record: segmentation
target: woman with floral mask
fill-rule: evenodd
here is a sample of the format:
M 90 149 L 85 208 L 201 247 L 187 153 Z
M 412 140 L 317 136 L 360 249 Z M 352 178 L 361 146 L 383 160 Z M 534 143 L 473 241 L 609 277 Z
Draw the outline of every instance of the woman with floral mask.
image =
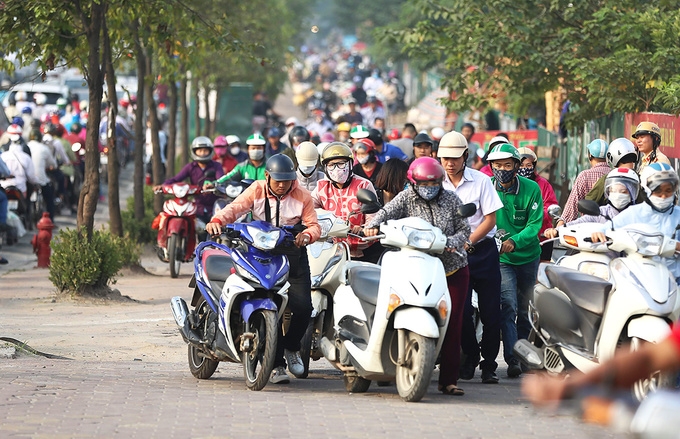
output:
M 451 300 L 451 308 L 452 312 L 441 350 L 439 383 L 438 390 L 447 395 L 461 396 L 465 393 L 457 384 L 459 377 L 461 338 L 464 306 L 468 291 L 469 274 L 467 254 L 464 248 L 470 236 L 471 230 L 467 219 L 460 217 L 457 213 L 459 208 L 463 203 L 455 192 L 443 189 L 442 182 L 445 177 L 445 169 L 436 159 L 429 157 L 422 157 L 413 161 L 408 170 L 407 177 L 411 184 L 408 188 L 400 192 L 368 222 L 364 231 L 366 236 L 376 236 L 379 225 L 387 220 L 412 216 L 421 218 L 441 229 L 447 238 L 447 246 L 444 252 L 438 256 L 443 263 L 447 278 L 447 284 Z
M 382 166 L 382 163 L 378 162 L 375 152 L 375 145 L 373 141 L 367 138 L 359 139 L 354 145 L 355 156 L 357 163 L 353 168 L 353 173 L 369 180 L 375 185 L 376 180 Z
M 341 142 L 332 142 L 322 151 L 321 158 L 322 168 L 327 178 L 319 181 L 316 188 L 312 193 L 316 208 L 322 208 L 333 213 L 338 217 L 349 221 L 351 232 L 356 234 L 361 231 L 368 216 L 359 213 L 361 205 L 356 196 L 359 189 L 366 189 L 375 193 L 373 185 L 369 180 L 353 174 L 352 169 L 353 155 L 349 146 Z M 382 252 L 382 247 L 376 241 L 364 242 L 357 238 L 350 237 L 346 239 L 350 247 L 350 252 L 353 259 L 376 263 Z

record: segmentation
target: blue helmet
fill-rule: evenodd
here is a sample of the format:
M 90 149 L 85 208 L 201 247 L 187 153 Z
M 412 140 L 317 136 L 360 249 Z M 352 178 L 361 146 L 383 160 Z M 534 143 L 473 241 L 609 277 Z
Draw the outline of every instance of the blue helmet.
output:
M 587 145 L 590 155 L 595 158 L 604 159 L 606 155 L 608 148 L 608 143 L 601 139 L 595 139 Z

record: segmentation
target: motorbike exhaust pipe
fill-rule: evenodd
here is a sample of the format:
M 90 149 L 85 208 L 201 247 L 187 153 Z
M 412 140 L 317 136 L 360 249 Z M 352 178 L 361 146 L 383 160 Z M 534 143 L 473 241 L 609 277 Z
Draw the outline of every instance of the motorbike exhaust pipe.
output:
M 186 303 L 180 296 L 176 296 L 171 299 L 171 307 L 174 318 L 182 336 L 185 342 L 197 345 L 201 345 L 201 337 L 193 330 L 190 327 L 188 319 L 189 311 Z
M 543 369 L 544 365 L 543 356 L 543 352 L 528 341 L 529 340 L 521 339 L 516 342 L 513 348 L 513 353 L 527 366 L 532 369 Z
M 326 337 L 322 337 L 320 340 L 319 346 L 321 350 L 323 355 L 328 361 L 333 362 L 337 361 L 336 356 L 336 349 L 334 344 Z

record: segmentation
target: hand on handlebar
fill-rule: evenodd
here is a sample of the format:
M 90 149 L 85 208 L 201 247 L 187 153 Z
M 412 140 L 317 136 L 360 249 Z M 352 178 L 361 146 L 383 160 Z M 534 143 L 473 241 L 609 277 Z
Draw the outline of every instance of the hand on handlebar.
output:
M 297 247 L 300 247 L 308 245 L 310 243 L 310 239 L 307 233 L 299 233 L 296 237 L 294 243 Z
M 153 188 L 154 193 L 160 193 L 162 190 L 162 185 L 155 185 Z
M 558 231 L 554 228 L 549 228 L 544 231 L 544 236 L 549 239 L 555 238 L 559 236 L 559 235 Z
M 217 223 L 209 223 L 207 224 L 206 225 L 206 230 L 211 236 L 220 235 L 222 232 L 222 228 L 221 224 Z
M 606 242 L 609 240 L 603 232 L 595 232 L 591 234 L 591 238 L 592 242 L 596 243 L 599 242 Z
M 358 235 L 362 235 L 361 234 L 364 230 L 365 229 L 361 226 L 357 226 L 359 225 L 355 226 L 352 226 L 351 229 L 351 233 Z
M 368 237 L 372 237 L 378 235 L 379 233 L 379 229 L 377 228 L 369 228 L 365 227 L 364 229 L 363 227 L 363 232 L 364 236 Z

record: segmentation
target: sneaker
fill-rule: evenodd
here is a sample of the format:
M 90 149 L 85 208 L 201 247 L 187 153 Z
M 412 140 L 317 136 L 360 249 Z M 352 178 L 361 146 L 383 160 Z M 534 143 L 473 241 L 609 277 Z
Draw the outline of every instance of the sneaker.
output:
M 483 384 L 495 384 L 499 383 L 499 379 L 497 375 L 494 371 L 490 371 L 482 370 L 481 379 Z
M 284 367 L 280 366 L 273 370 L 269 381 L 273 384 L 285 384 L 290 383 L 290 379 L 286 372 Z
M 508 377 L 513 378 L 519 377 L 522 373 L 522 371 L 521 366 L 517 363 L 512 363 L 508 365 L 507 373 Z
M 476 368 L 479 363 L 479 356 L 473 357 L 467 357 L 464 362 L 460 365 L 459 372 L 459 379 L 466 380 L 470 380 L 474 378 Z
M 284 348 L 284 355 L 288 366 L 288 370 L 297 378 L 304 374 L 304 366 L 300 356 L 299 351 L 290 351 Z

